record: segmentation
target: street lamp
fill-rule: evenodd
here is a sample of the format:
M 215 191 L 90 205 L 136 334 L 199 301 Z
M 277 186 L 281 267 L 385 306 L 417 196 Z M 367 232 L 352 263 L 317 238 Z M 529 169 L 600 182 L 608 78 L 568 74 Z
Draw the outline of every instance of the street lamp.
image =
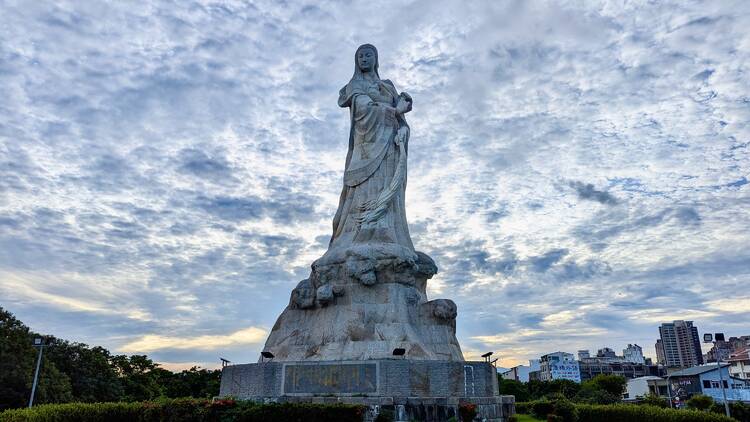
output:
M 39 348 L 38 358 L 37 360 L 35 373 L 33 381 L 31 393 L 28 406 L 30 409 L 33 405 L 36 388 L 38 383 L 38 378 L 42 359 L 43 349 L 45 343 L 45 339 L 41 337 L 38 337 L 33 339 L 33 346 Z
M 716 360 L 717 366 L 719 373 L 720 383 L 720 387 L 722 392 L 726 416 L 731 418 L 730 410 L 726 395 L 726 391 L 724 385 L 721 363 L 721 354 L 719 351 L 717 344 L 719 341 L 723 342 L 725 339 L 724 333 L 715 333 L 713 336 L 709 333 L 704 333 L 704 342 L 713 343 L 714 345 L 714 353 Z M 731 375 L 730 378 L 731 381 Z

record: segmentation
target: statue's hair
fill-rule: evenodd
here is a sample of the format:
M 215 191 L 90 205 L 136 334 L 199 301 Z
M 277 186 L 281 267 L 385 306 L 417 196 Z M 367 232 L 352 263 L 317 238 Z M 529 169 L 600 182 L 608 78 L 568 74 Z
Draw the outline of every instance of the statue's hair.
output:
M 376 47 L 371 44 L 364 44 L 359 46 L 355 52 L 354 58 L 354 62 L 355 66 L 354 73 L 352 79 L 362 79 L 363 77 L 362 72 L 359 67 L 357 58 L 360 51 L 361 50 L 368 48 L 373 50 L 375 54 L 375 62 L 373 68 L 376 75 L 380 78 L 378 71 L 379 63 L 378 51 Z

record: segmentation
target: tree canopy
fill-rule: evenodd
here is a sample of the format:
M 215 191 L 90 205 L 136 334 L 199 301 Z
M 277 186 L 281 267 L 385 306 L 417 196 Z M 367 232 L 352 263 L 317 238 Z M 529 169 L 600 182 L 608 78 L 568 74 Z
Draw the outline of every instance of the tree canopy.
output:
M 219 394 L 220 371 L 195 367 L 175 373 L 162 368 L 145 355 L 113 355 L 105 348 L 98 346 L 91 347 L 82 343 L 71 342 L 51 336 L 42 336 L 32 331 L 8 311 L 0 307 L 0 410 L 27 406 L 29 400 L 38 351 L 32 344 L 34 338 L 40 336 L 47 339 L 48 346 L 44 347 L 42 364 L 34 403 L 96 402 L 115 401 L 139 401 L 164 397 L 173 398 L 184 397 L 209 398 Z

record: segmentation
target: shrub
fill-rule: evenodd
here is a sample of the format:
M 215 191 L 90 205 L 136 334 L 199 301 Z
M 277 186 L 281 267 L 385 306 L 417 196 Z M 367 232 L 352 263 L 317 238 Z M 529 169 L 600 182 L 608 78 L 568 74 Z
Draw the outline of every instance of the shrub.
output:
M 532 415 L 539 419 L 546 419 L 547 415 L 553 413 L 554 409 L 554 403 L 546 400 L 539 400 L 531 403 L 531 407 Z
M 747 405 L 741 402 L 730 402 L 729 405 L 732 418 L 738 421 L 743 422 L 750 422 L 750 405 Z M 711 412 L 723 415 L 725 414 L 725 408 L 723 403 L 714 402 L 710 409 Z
M 669 406 L 667 400 L 669 399 L 653 394 L 648 394 L 642 398 L 639 404 L 645 405 L 649 405 L 661 408 L 665 408 Z
M 379 413 L 374 422 L 393 422 L 395 418 L 395 414 L 393 410 L 389 409 L 381 408 Z
M 554 414 L 560 417 L 562 422 L 578 422 L 578 412 L 574 404 L 567 400 L 559 400 L 554 403 Z
M 470 403 L 459 404 L 459 416 L 463 422 L 470 422 L 476 417 L 477 413 L 477 405 Z
M 579 422 L 635 422 L 639 421 L 658 422 L 737 422 L 734 420 L 721 415 L 705 412 L 690 410 L 663 409 L 650 406 L 642 406 L 622 404 L 612 405 L 586 405 L 582 404 L 576 406 L 579 414 Z
M 534 402 L 516 402 L 515 405 L 515 409 L 516 413 L 523 414 L 530 414 L 531 412 L 531 404 Z
M 563 417 L 556 415 L 552 414 L 548 414 L 546 420 L 548 422 L 564 422 L 564 421 Z
M 691 397 L 687 402 L 687 406 L 689 409 L 700 410 L 708 410 L 713 403 L 713 399 L 709 396 L 700 394 L 696 394 Z
M 235 402 L 231 400 L 223 400 L 212 403 L 204 399 L 174 399 L 151 402 L 117 403 L 76 403 L 38 406 L 31 409 L 17 409 L 0 413 L 0 422 L 50 422 L 65 421 L 88 422 L 217 422 L 264 422 L 268 421 L 313 422 L 346 422 L 363 420 L 364 410 L 363 406 L 343 405 L 286 404 L 257 404 L 249 402 Z
M 518 422 L 518 417 L 516 415 L 512 415 L 508 417 L 507 421 L 510 422 Z M 450 422 L 450 420 L 448 421 Z

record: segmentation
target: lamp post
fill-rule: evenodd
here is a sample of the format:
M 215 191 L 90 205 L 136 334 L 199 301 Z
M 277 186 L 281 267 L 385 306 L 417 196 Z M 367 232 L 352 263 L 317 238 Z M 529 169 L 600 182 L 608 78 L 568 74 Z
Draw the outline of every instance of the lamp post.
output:
M 727 417 L 731 417 L 730 409 L 729 406 L 724 385 L 721 363 L 721 354 L 719 351 L 717 344 L 720 341 L 724 341 L 725 337 L 723 333 L 715 333 L 713 337 L 710 333 L 706 333 L 708 334 L 704 334 L 704 342 L 714 343 L 714 353 L 719 374 L 720 382 L 720 386 L 722 393 L 724 403 L 725 413 Z
M 34 347 L 38 347 L 39 351 L 37 360 L 35 373 L 33 381 L 31 393 L 28 406 L 30 409 L 33 405 L 33 403 L 39 375 L 42 358 L 44 343 L 44 338 L 36 337 L 33 342 Z

